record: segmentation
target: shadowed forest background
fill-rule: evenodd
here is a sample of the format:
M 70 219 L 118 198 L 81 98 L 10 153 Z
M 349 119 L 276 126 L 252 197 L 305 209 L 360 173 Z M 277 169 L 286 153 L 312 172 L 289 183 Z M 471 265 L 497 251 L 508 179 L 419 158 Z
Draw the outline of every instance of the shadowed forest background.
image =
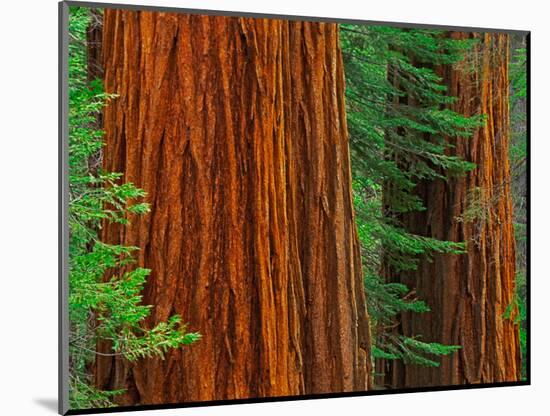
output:
M 522 35 L 491 32 L 482 33 L 230 17 L 72 7 L 69 18 L 69 227 L 70 409 L 348 392 L 387 389 L 523 381 L 527 372 L 526 295 L 526 146 L 526 38 Z

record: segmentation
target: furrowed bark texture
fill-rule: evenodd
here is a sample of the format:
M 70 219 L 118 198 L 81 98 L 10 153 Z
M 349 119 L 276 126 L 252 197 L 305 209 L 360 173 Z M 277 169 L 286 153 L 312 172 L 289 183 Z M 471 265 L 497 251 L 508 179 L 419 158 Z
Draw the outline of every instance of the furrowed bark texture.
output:
M 146 190 L 151 212 L 125 227 L 110 225 L 103 229 L 104 241 L 140 247 L 138 265 L 152 269 L 144 293 L 144 303 L 153 305 L 149 326 L 165 320 L 173 314 L 181 314 L 190 331 L 199 331 L 204 337 L 196 344 L 169 352 L 166 359 L 145 359 L 133 364 L 117 358 L 99 357 L 95 368 L 98 386 L 109 389 L 128 388 L 120 404 L 146 404 L 366 390 L 370 384 L 370 343 L 358 243 L 354 223 L 344 97 L 343 67 L 336 24 L 107 10 L 104 17 L 103 48 L 106 91 L 120 95 L 105 111 L 106 142 L 104 168 L 124 173 L 124 179 Z
M 457 255 L 436 254 L 433 262 L 421 260 L 417 271 L 396 273 L 393 278 L 416 290 L 418 297 L 426 301 L 431 310 L 428 314 L 402 313 L 398 333 L 410 336 L 421 334 L 422 340 L 462 346 L 461 350 L 441 359 L 441 366 L 436 368 L 405 365 L 401 362 L 385 362 L 380 370 L 386 373 L 385 383 L 392 387 L 436 386 L 511 381 L 517 381 L 520 376 L 520 355 L 518 329 L 511 319 L 502 316 L 513 300 L 515 271 L 515 244 L 513 228 L 508 151 L 509 145 L 508 36 L 504 34 L 489 34 L 477 35 L 453 32 L 451 36 L 461 39 L 476 37 L 479 41 L 473 57 L 453 68 L 449 66 L 438 69 L 451 95 L 459 98 L 451 107 L 456 112 L 469 116 L 482 113 L 487 117 L 485 126 L 477 130 L 471 138 L 449 139 L 454 147 L 448 152 L 478 165 L 464 177 L 424 182 L 417 187 L 418 194 L 423 200 L 427 211 L 404 215 L 400 218 L 410 232 L 443 240 L 467 242 L 467 254 Z

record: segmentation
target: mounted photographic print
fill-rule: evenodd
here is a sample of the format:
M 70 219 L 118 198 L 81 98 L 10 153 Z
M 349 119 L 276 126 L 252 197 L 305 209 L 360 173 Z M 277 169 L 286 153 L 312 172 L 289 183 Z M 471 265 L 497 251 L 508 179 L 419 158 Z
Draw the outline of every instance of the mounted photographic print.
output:
M 529 119 L 529 32 L 208 11 L 62 1 L 60 8 L 61 109 L 60 412 L 71 414 L 129 410 L 529 384 Z

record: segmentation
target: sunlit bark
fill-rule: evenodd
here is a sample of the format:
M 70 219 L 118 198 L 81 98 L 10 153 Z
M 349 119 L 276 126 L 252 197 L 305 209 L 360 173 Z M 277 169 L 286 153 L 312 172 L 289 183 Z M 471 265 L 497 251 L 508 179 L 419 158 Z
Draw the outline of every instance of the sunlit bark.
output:
M 144 303 L 153 305 L 148 325 L 153 325 L 179 313 L 190 330 L 200 332 L 204 338 L 195 344 L 170 352 L 164 361 L 158 358 L 141 360 L 133 364 L 118 358 L 98 357 L 96 368 L 97 385 L 107 389 L 127 388 L 120 404 L 145 404 L 365 390 L 370 386 L 369 332 L 352 201 L 342 62 L 336 24 L 109 10 L 104 15 L 103 50 L 106 92 L 119 94 L 103 114 L 106 137 L 104 168 L 124 173 L 124 179 L 144 189 L 152 210 L 147 216 L 132 218 L 129 226 L 106 225 L 102 234 L 106 242 L 140 247 L 138 265 L 152 270 L 144 292 Z

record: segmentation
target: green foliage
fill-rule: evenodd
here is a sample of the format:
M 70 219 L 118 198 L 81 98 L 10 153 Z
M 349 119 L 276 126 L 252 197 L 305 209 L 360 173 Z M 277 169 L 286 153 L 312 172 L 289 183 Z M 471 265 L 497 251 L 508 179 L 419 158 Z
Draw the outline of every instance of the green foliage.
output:
M 422 181 L 459 176 L 474 168 L 474 164 L 449 155 L 448 137 L 470 137 L 474 129 L 482 125 L 484 120 L 480 117 L 465 117 L 446 108 L 456 99 L 447 94 L 446 88 L 433 68 L 437 65 L 457 63 L 467 57 L 474 42 L 470 40 L 456 40 L 443 37 L 440 31 L 371 26 L 342 25 L 341 32 L 346 78 L 347 112 L 352 163 L 354 202 L 364 268 L 365 286 L 368 296 L 368 307 L 374 336 L 372 349 L 374 358 L 399 359 L 407 363 L 428 366 L 438 365 L 436 358 L 456 351 L 458 347 L 420 341 L 421 333 L 409 338 L 395 334 L 393 330 L 402 312 L 429 313 L 429 307 L 403 284 L 391 282 L 386 275 L 416 269 L 420 257 L 430 260 L 435 253 L 465 253 L 466 243 L 449 242 L 412 234 L 405 230 L 399 220 L 399 214 L 425 210 L 422 201 L 415 193 L 415 186 Z
M 509 74 L 512 93 L 510 98 L 511 100 L 511 104 L 515 105 L 518 101 L 527 99 L 527 73 L 526 69 L 527 61 L 527 49 L 523 46 L 518 46 L 513 52 L 512 59 L 510 63 L 510 74 Z
M 458 62 L 473 44 L 471 40 L 453 40 L 441 36 L 441 32 L 430 30 L 408 30 L 388 27 L 343 25 L 341 30 L 346 76 L 347 113 L 354 170 L 378 183 L 384 182 L 392 191 L 386 203 L 394 213 L 407 212 L 422 209 L 422 204 L 412 191 L 418 181 L 459 175 L 474 168 L 474 164 L 444 153 L 450 146 L 445 137 L 470 137 L 474 128 L 483 124 L 481 117 L 465 117 L 446 109 L 445 105 L 452 103 L 456 98 L 448 96 L 439 76 L 430 68 L 434 65 Z
M 81 378 L 71 375 L 70 386 L 71 391 L 70 404 L 71 409 L 102 408 L 112 407 L 112 401 L 115 396 L 124 393 L 124 390 L 102 391 L 97 389 Z
M 504 319 L 509 319 L 513 320 L 515 324 L 519 325 L 520 350 L 521 350 L 522 357 L 521 364 L 522 362 L 521 374 L 523 379 L 526 379 L 527 347 L 527 311 L 526 296 L 527 286 L 526 277 L 522 269 L 520 272 L 516 273 L 515 285 L 516 283 L 515 293 L 512 302 L 507 307 L 503 315 Z
M 145 192 L 130 183 L 122 183 L 122 174 L 102 171 L 100 167 L 103 134 L 98 125 L 98 114 L 113 96 L 104 92 L 100 80 L 88 83 L 85 38 L 90 17 L 88 8 L 71 7 L 69 22 L 70 43 L 69 48 L 69 207 L 68 214 L 70 235 L 69 248 L 70 392 L 69 401 L 72 409 L 112 406 L 112 398 L 122 391 L 100 391 L 92 386 L 89 368 L 96 358 L 96 345 L 100 340 L 112 345 L 112 352 L 103 355 L 122 356 L 129 360 L 154 356 L 163 357 L 167 350 L 192 343 L 200 338 L 200 334 L 187 332 L 178 315 L 173 316 L 149 329 L 145 321 L 149 314 L 151 306 L 142 304 L 142 290 L 150 270 L 133 266 L 135 262 L 133 255 L 138 248 L 106 244 L 99 240 L 98 233 L 104 222 L 128 224 L 133 216 L 146 214 L 149 209 L 148 203 L 142 202 Z
M 526 117 L 527 113 L 526 109 L 527 91 L 527 53 L 523 43 L 526 41 L 513 39 L 513 43 L 518 45 L 513 49 L 511 60 L 509 64 L 510 90 L 510 113 L 512 129 L 512 142 L 510 148 L 510 159 L 512 167 L 512 175 L 525 174 L 525 163 L 527 155 L 527 132 Z
M 526 306 L 527 286 L 526 282 L 527 224 L 527 183 L 526 172 L 527 150 L 527 56 L 525 37 L 514 34 L 511 38 L 511 59 L 509 63 L 510 89 L 511 145 L 509 149 L 512 180 L 511 184 L 514 216 L 514 232 L 516 243 L 516 289 L 514 298 L 504 314 L 505 318 L 512 319 L 519 325 L 520 345 L 522 356 L 522 377 L 526 379 L 527 347 L 527 310 Z
M 524 167 L 527 154 L 527 128 L 526 121 L 527 111 L 526 107 L 527 93 L 527 53 L 524 45 L 525 39 L 513 39 L 514 45 L 511 60 L 509 64 L 510 90 L 510 112 L 512 129 L 512 144 L 510 147 L 510 158 L 513 170 L 511 174 L 516 174 L 519 167 Z M 521 173 L 525 174 L 524 169 Z
M 407 364 L 431 367 L 439 367 L 440 363 L 428 357 L 436 357 L 448 355 L 460 349 L 460 346 L 450 346 L 437 343 L 426 343 L 415 337 L 396 336 L 391 343 L 383 344 L 384 350 L 377 346 L 373 346 L 373 355 L 375 359 L 380 358 L 388 360 L 399 359 L 403 360 Z

